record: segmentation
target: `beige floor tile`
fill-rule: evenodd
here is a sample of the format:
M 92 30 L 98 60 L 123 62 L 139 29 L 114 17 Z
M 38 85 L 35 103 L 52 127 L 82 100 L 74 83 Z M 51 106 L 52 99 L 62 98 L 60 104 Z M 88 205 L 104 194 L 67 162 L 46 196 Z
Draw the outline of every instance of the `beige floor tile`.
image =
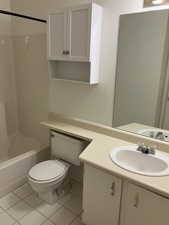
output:
M 8 214 L 4 212 L 0 214 L 0 224 L 5 225 L 13 225 L 15 222 L 15 220 L 8 215 Z
M 81 197 L 82 196 L 82 192 L 83 188 L 82 184 L 77 182 L 73 182 L 72 185 L 71 195 L 77 197 Z
M 30 213 L 32 210 L 33 212 L 33 209 L 23 201 L 22 201 L 18 203 L 14 205 L 14 206 L 7 210 L 8 214 L 9 214 L 14 218 L 17 220 L 18 220 Z
M 49 217 L 57 211 L 61 206 L 59 203 L 55 203 L 54 205 L 50 205 L 44 202 L 35 209 L 38 211 L 46 217 Z
M 36 211 L 35 210 L 33 211 L 24 217 L 20 220 L 19 221 L 20 224 L 23 225 L 41 225 L 46 219 L 46 218 Z
M 4 212 L 4 211 L 0 206 L 0 214 Z
M 80 219 L 78 218 L 72 222 L 71 225 L 84 225 Z
M 48 220 L 46 221 L 41 225 L 53 225 L 55 224 Z
M 9 194 L 0 199 L 0 207 L 6 210 L 7 209 L 14 205 L 21 200 L 17 197 L 17 196 L 12 193 Z
M 39 198 L 36 194 L 31 194 L 33 195 L 30 195 L 23 200 L 27 202 L 26 203 L 32 207 L 32 208 L 36 208 L 41 205 L 44 201 Z
M 80 197 L 76 197 L 72 196 L 70 197 L 72 198 L 63 205 L 77 215 L 79 215 L 82 211 L 82 199 Z
M 14 191 L 14 192 L 18 197 L 23 199 L 24 198 L 25 198 L 30 195 L 34 193 L 34 192 L 28 183 L 25 184 Z
M 68 201 L 71 199 L 71 194 L 68 194 L 64 196 L 59 199 L 58 202 L 59 204 L 63 205 Z
M 59 225 L 68 225 L 75 219 L 76 215 L 75 215 L 68 210 L 63 207 L 61 208 L 57 211 L 56 212 L 50 219 L 54 224 Z

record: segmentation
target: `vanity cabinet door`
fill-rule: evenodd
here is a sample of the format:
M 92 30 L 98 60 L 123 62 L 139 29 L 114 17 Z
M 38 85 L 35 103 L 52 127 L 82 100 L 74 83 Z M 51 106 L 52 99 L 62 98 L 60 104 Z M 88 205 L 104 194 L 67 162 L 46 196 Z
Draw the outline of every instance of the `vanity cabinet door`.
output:
M 85 165 L 84 174 L 84 179 L 83 202 L 83 222 L 87 225 L 118 225 L 119 223 L 120 202 L 121 196 L 121 180 L 116 178 L 113 176 L 100 170 L 87 165 Z
M 167 199 L 144 189 L 128 183 L 125 183 L 123 191 L 122 211 L 121 214 L 121 221 L 120 225 L 169 225 L 169 199 Z

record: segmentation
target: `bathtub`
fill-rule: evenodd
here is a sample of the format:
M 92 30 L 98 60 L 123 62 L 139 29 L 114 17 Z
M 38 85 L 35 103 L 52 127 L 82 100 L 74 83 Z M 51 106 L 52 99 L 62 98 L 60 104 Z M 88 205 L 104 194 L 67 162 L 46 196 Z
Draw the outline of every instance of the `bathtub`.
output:
M 1 197 L 12 191 L 24 183 L 25 183 L 27 174 L 31 167 L 37 163 L 44 160 L 49 159 L 49 149 L 48 147 L 40 146 L 40 142 L 39 144 L 35 139 L 28 137 L 23 136 L 25 135 L 20 134 L 16 134 L 11 137 L 10 138 L 10 144 L 7 158 L 2 160 L 0 163 L 0 197 Z

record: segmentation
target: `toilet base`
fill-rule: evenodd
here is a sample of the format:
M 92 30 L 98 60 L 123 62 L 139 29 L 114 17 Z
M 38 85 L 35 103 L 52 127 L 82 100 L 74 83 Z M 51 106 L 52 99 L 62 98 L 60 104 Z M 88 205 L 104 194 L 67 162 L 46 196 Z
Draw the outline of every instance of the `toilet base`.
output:
M 43 193 L 45 192 L 39 193 L 38 194 L 39 198 L 43 200 L 49 204 L 51 204 L 51 205 L 56 203 L 58 199 L 58 196 L 56 190 L 49 192 L 47 192 Z
M 38 193 L 40 199 L 44 200 L 46 202 L 51 205 L 52 205 L 56 203 L 58 199 L 62 198 L 64 196 L 69 193 L 72 187 L 72 185 L 69 179 L 67 178 L 63 184 L 61 184 L 58 188 L 53 190 L 49 192 L 44 192 Z

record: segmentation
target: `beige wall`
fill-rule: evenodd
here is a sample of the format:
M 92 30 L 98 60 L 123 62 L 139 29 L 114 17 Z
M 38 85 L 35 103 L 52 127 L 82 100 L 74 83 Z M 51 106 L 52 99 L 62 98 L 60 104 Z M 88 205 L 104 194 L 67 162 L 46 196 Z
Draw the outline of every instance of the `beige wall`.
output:
M 0 34 L 10 34 L 11 30 L 11 17 L 9 16 L 0 14 Z M 10 0 L 0 0 L 0 8 L 1 10 L 5 10 L 10 11 L 11 7 Z
M 102 5 L 104 9 L 103 23 L 102 36 L 101 55 L 100 72 L 100 81 L 99 85 L 94 87 L 90 87 L 83 85 L 79 84 L 67 83 L 56 81 L 50 82 L 50 96 L 49 98 L 50 106 L 49 110 L 54 112 L 61 113 L 71 116 L 102 123 L 111 126 L 112 122 L 114 89 L 114 83 L 116 64 L 117 39 L 118 33 L 118 26 L 119 14 L 122 13 L 130 12 L 141 9 L 143 5 L 143 0 L 96 0 L 97 3 Z M 85 3 L 90 1 L 84 0 L 36 0 L 12 0 L 12 10 L 21 13 L 25 13 L 34 16 L 43 18 L 47 18 L 47 16 L 50 11 L 54 11 L 63 6 L 81 3 Z M 47 63 L 43 61 L 44 72 L 46 72 L 45 76 L 48 77 L 47 70 Z M 41 76 L 36 73 L 40 70 L 32 70 L 32 77 Z M 45 41 L 42 46 L 41 45 L 42 49 L 46 49 Z M 43 87 L 46 94 L 47 87 Z M 43 54 L 45 53 L 45 50 L 42 50 Z M 39 47 L 36 48 L 39 50 Z
M 10 10 L 10 0 L 0 0 L 0 8 L 3 10 Z

